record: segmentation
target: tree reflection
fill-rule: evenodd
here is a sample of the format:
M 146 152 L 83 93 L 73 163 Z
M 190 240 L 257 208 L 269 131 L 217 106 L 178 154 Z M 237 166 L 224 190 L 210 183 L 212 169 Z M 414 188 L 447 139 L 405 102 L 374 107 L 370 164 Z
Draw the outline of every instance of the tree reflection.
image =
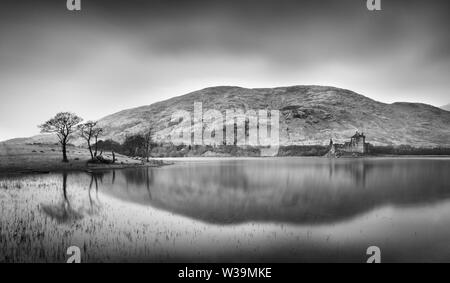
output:
M 53 205 L 41 205 L 42 210 L 46 215 L 55 220 L 59 223 L 65 223 L 83 218 L 83 215 L 74 209 L 72 208 L 67 192 L 67 178 L 68 174 L 66 172 L 62 174 L 62 189 L 63 197 L 59 204 Z
M 150 201 L 151 199 L 152 201 L 152 196 L 150 188 L 153 184 L 154 180 L 153 175 L 153 171 L 148 169 L 147 167 L 146 174 L 146 186 L 148 193 Z
M 89 188 L 88 187 L 89 206 L 88 215 L 93 215 L 98 213 L 101 207 L 101 204 L 98 195 L 99 187 L 98 180 L 99 182 L 99 179 L 102 184 L 103 180 L 104 173 L 100 172 L 94 172 L 90 174 L 91 178 Z M 96 201 L 93 200 L 91 194 L 92 189 L 94 184 L 95 184 L 95 189 Z
M 126 181 L 127 186 L 127 190 L 128 189 L 130 185 L 135 186 L 141 187 L 145 187 L 146 190 L 150 200 L 152 200 L 152 196 L 151 189 L 153 187 L 154 183 L 154 173 L 152 169 L 153 168 L 144 168 L 146 169 L 142 169 L 136 170 L 137 169 L 126 170 L 122 170 L 121 173 L 124 177 Z M 112 178 L 115 179 L 115 176 Z

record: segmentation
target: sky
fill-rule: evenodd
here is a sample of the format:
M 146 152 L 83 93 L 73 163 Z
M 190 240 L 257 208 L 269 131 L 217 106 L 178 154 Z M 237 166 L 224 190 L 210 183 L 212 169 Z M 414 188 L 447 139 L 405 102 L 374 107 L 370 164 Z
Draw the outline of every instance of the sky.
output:
M 439 106 L 450 103 L 450 34 L 447 29 L 450 24 L 450 1 L 400 0 L 382 0 L 382 11 L 368 11 L 365 0 L 312 0 L 308 1 L 268 0 L 183 0 L 140 1 L 136 0 L 81 0 L 82 11 L 67 11 L 65 0 L 41 1 L 5 0 L 0 5 L 0 140 L 39 134 L 37 126 L 61 110 L 75 112 L 86 120 L 95 120 L 124 109 L 146 105 L 208 87 L 226 85 L 254 88 L 299 85 L 326 85 L 349 89 L 382 102 L 419 102 Z

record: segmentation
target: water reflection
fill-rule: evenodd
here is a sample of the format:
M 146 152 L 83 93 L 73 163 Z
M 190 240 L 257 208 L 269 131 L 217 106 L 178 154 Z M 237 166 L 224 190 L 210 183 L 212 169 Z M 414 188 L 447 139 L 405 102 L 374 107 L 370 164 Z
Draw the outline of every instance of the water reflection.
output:
M 0 179 L 0 228 L 7 233 L 0 233 L 0 243 L 4 243 L 1 253 L 14 261 L 18 259 L 47 261 L 65 256 L 64 250 L 71 244 L 87 247 L 86 261 L 107 261 L 113 259 L 137 259 L 145 261 L 274 261 L 366 261 L 365 252 L 368 246 L 375 245 L 382 247 L 384 261 L 448 261 L 450 252 L 448 242 L 450 231 L 450 175 L 450 159 L 347 159 L 333 160 L 314 158 L 215 160 L 182 162 L 161 168 L 133 169 L 100 172 L 18 176 Z M 247 225 L 226 225 L 243 223 Z
M 87 216 L 93 216 L 98 215 L 102 207 L 99 195 L 99 188 L 103 182 L 105 174 L 104 172 L 91 172 L 87 174 L 89 181 L 89 185 L 87 188 L 87 206 L 84 197 L 80 200 L 72 198 L 68 191 L 72 184 L 72 190 L 76 190 L 80 189 L 78 182 L 86 178 L 86 174 L 73 173 L 74 174 L 62 173 L 61 176 L 61 185 L 62 199 L 55 204 L 53 203 L 42 203 L 40 206 L 41 210 L 44 214 L 62 224 L 80 220 Z M 113 178 L 110 183 L 114 183 L 115 172 L 113 172 Z M 69 176 L 72 182 L 68 181 Z M 77 183 L 76 185 L 72 183 Z
M 358 159 L 338 160 L 293 158 L 289 159 L 228 160 L 186 162 L 157 169 L 129 169 L 102 173 L 100 185 L 94 180 L 102 193 L 124 200 L 165 210 L 210 223 L 221 224 L 231 224 L 251 221 L 280 222 L 299 224 L 321 224 L 347 220 L 382 206 L 423 206 L 446 200 L 450 195 L 449 182 L 450 159 Z
M 70 200 L 67 193 L 67 182 L 68 174 L 63 172 L 62 177 L 62 199 L 59 203 L 55 205 L 51 204 L 45 204 L 41 205 L 41 208 L 44 213 L 45 214 L 59 223 L 66 223 L 83 218 L 82 213 L 72 207 Z
M 93 173 L 88 173 L 92 176 L 91 177 L 90 183 L 88 191 L 89 204 L 89 208 L 87 212 L 90 215 L 94 215 L 98 214 L 99 210 L 101 209 L 101 205 L 98 193 L 99 186 L 98 182 L 99 182 L 103 183 L 103 179 L 104 173 L 102 172 L 95 172 Z M 92 197 L 91 193 L 94 183 L 95 185 L 95 201 Z M 114 183 L 115 173 L 113 175 L 112 183 Z
M 332 180 L 336 175 L 338 179 L 340 175 L 345 176 L 354 183 L 354 185 L 364 188 L 366 187 L 366 177 L 368 173 L 373 167 L 373 165 L 362 162 L 350 162 L 341 164 L 334 162 L 330 162 L 329 179 Z
M 148 195 L 148 199 L 151 200 L 152 198 L 151 187 L 155 186 L 154 185 L 154 170 L 150 168 L 146 168 L 148 169 L 126 170 L 120 171 L 120 173 L 123 177 L 125 179 L 126 185 L 127 188 L 132 187 L 143 187 L 145 188 Z M 114 170 L 112 173 L 115 176 L 116 173 Z M 115 177 L 113 179 L 115 180 Z

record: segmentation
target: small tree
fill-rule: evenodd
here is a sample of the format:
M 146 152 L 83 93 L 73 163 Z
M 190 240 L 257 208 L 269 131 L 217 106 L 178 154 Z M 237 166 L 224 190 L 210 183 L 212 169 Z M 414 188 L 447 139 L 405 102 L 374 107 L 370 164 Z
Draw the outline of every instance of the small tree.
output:
M 95 147 L 94 156 L 97 156 L 98 152 L 98 138 L 103 134 L 104 130 L 104 129 L 99 127 L 95 127 L 93 130 L 93 136 L 95 144 Z
M 147 162 L 149 162 L 149 153 L 150 153 L 153 141 L 152 140 L 152 128 L 148 128 L 146 132 L 145 132 L 143 136 L 144 138 L 144 147 L 146 159 Z
M 105 151 L 112 151 L 123 154 L 125 152 L 121 144 L 112 140 L 113 139 L 109 139 L 104 141 L 102 140 L 98 141 L 97 146 L 98 144 L 98 149 L 100 152 Z
M 97 131 L 96 124 L 97 126 L 97 122 L 91 121 L 89 121 L 85 123 L 80 125 L 77 127 L 81 137 L 86 140 L 90 154 L 92 159 L 94 158 L 94 155 L 92 149 L 91 141 Z
M 135 156 L 139 155 L 139 154 L 144 147 L 145 143 L 145 138 L 141 135 L 130 135 L 132 136 L 127 136 L 122 146 L 128 156 Z
M 66 150 L 67 144 L 76 130 L 77 125 L 82 122 L 82 118 L 73 113 L 67 112 L 60 112 L 54 117 L 43 124 L 39 126 L 41 133 L 56 133 L 57 136 L 62 147 L 63 158 L 63 162 L 68 162 L 67 154 Z

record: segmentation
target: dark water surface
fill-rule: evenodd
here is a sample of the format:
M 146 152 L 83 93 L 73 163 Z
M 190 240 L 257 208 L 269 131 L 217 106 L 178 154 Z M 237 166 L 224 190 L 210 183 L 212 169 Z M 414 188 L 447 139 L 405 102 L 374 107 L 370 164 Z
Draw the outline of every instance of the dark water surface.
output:
M 230 261 L 365 261 L 367 247 L 374 245 L 380 247 L 383 261 L 450 261 L 450 158 L 380 158 L 331 160 L 318 158 L 270 158 L 264 159 L 199 159 L 177 160 L 176 164 L 160 168 L 130 169 L 91 173 L 74 173 L 63 176 L 58 174 L 43 176 L 31 183 L 38 189 L 38 183 L 60 182 L 62 190 L 57 193 L 66 204 L 50 205 L 40 204 L 40 213 L 57 221 L 58 225 L 96 217 L 96 210 L 102 211 L 105 221 L 116 221 L 108 218 L 108 210 L 120 209 L 120 221 L 126 222 L 136 217 L 126 211 L 146 208 L 144 215 L 138 215 L 146 221 L 156 217 L 159 222 L 150 224 L 164 226 L 158 233 L 160 238 L 168 238 L 167 234 L 177 233 L 172 244 L 161 247 L 166 253 L 174 255 L 173 260 Z M 89 195 L 84 209 L 74 209 L 75 205 L 70 205 L 70 195 L 82 190 L 88 190 Z M 108 209 L 94 204 L 103 202 L 109 203 Z M 152 255 L 133 255 L 144 260 Z M 196 253 L 196 249 L 201 250 L 201 254 Z

